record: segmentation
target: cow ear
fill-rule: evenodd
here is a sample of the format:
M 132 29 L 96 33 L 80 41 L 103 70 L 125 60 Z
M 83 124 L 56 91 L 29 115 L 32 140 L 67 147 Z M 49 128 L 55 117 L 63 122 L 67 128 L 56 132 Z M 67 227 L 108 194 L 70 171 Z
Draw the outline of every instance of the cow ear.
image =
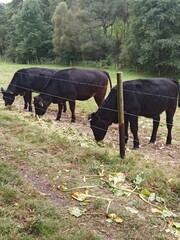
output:
M 3 87 L 1 87 L 1 92 L 4 93 L 5 91 Z
M 92 113 L 88 115 L 88 121 L 95 120 L 95 121 L 99 120 L 99 117 L 97 113 Z
M 42 108 L 44 105 L 43 106 L 43 101 L 41 100 L 40 99 L 39 104 Z
M 39 97 L 37 103 L 38 101 L 38 103 L 42 108 L 44 106 L 43 101 L 41 97 Z
M 42 108 L 43 106 L 43 102 L 40 96 L 35 96 L 34 99 L 34 104 L 39 104 Z
M 90 122 L 92 119 L 92 114 L 88 114 L 88 121 Z

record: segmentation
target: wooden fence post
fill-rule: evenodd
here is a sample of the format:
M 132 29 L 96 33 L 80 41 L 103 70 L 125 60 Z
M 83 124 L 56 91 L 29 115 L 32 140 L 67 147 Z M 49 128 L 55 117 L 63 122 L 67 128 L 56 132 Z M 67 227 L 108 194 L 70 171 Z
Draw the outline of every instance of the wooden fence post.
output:
M 123 92 L 122 76 L 122 72 L 118 72 L 117 75 L 117 105 L 118 115 L 119 133 L 119 139 L 120 157 L 123 159 L 125 156 L 125 138 L 124 121 L 124 109 Z

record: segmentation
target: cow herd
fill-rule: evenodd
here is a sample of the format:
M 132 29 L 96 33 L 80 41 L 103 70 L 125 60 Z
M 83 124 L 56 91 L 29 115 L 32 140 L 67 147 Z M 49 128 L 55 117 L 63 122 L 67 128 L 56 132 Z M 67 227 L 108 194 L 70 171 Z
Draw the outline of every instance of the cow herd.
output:
M 24 99 L 24 108 L 32 112 L 32 91 L 40 94 L 35 96 L 33 101 L 36 115 L 40 116 L 44 115 L 47 109 L 51 103 L 56 103 L 58 106 L 58 111 L 56 119 L 60 121 L 62 110 L 66 111 L 66 103 L 68 100 L 71 113 L 71 122 L 76 122 L 75 111 L 75 104 L 76 100 L 84 101 L 93 97 L 98 107 L 97 111 L 90 114 L 88 119 L 96 141 L 103 140 L 109 127 L 113 123 L 118 123 L 117 102 L 117 86 L 112 87 L 111 79 L 108 72 L 95 69 L 84 69 L 72 68 L 60 70 L 41 68 L 28 68 L 24 69 L 20 69 L 15 73 L 6 90 L 1 86 L 1 90 L 5 104 L 5 106 L 12 105 L 17 95 L 22 95 Z M 127 144 L 128 136 L 128 124 L 133 135 L 133 148 L 139 148 L 138 127 L 138 116 L 142 116 L 153 119 L 153 128 L 150 140 L 151 144 L 155 142 L 160 119 L 160 114 L 165 111 L 166 113 L 166 121 L 168 132 L 166 142 L 166 144 L 171 144 L 172 136 L 171 134 L 174 116 L 178 101 L 178 105 L 180 108 L 180 86 L 177 80 L 165 78 L 153 78 L 149 79 L 144 79 L 130 80 L 123 83 L 124 112 L 125 128 L 125 141 Z M 105 100 L 105 96 L 107 91 L 108 81 L 110 85 L 110 92 Z

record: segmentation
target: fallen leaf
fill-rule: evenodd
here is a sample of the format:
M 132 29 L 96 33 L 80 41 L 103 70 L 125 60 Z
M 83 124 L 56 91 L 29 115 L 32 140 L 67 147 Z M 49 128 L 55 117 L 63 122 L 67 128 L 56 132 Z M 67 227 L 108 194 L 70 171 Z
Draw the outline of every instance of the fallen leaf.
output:
M 90 203 L 93 202 L 89 199 L 86 199 L 85 198 L 84 203 Z
M 113 188 L 113 192 L 115 196 L 119 197 L 125 195 L 125 192 L 123 190 L 115 188 L 114 190 Z
M 180 229 L 180 222 L 173 222 L 172 225 L 173 226 L 178 229 Z
M 153 213 L 162 214 L 163 213 L 162 210 L 155 208 L 151 208 L 151 212 Z
M 123 221 L 123 219 L 117 216 L 117 217 L 114 218 L 114 221 L 117 223 L 122 223 Z
M 134 214 L 138 214 L 138 210 L 134 208 L 128 207 L 126 207 L 126 210 Z
M 176 214 L 175 214 L 172 212 L 166 209 L 164 209 L 162 213 L 163 217 L 166 217 L 164 218 L 169 217 L 177 217 Z
M 71 207 L 73 208 L 69 208 L 68 210 L 70 214 L 76 217 L 79 217 L 83 215 L 86 211 L 86 209 L 81 209 L 77 207 Z
M 165 199 L 161 197 L 156 196 L 156 199 L 155 200 L 160 203 L 164 203 L 165 201 Z
M 109 181 L 113 181 L 115 187 L 117 184 L 118 183 L 126 181 L 125 180 L 125 175 L 123 173 L 119 172 L 120 173 L 109 174 Z
M 79 192 L 73 192 L 71 195 L 72 197 L 78 201 L 85 201 L 87 197 L 87 194 L 86 194 Z
M 156 200 L 156 194 L 154 193 L 150 193 L 150 197 L 149 195 L 148 199 L 151 203 L 152 202 Z
M 146 189 L 143 189 L 141 192 L 141 194 L 147 197 L 149 197 L 151 193 Z
M 133 182 L 134 184 L 139 186 L 143 181 L 144 180 L 143 173 L 142 171 L 141 173 L 137 175 L 135 180 Z
M 113 222 L 113 220 L 109 218 L 108 219 L 107 217 L 106 222 L 111 223 Z
M 106 215 L 108 216 L 107 217 L 106 221 L 110 223 L 114 222 L 118 223 L 122 223 L 123 221 L 123 219 L 118 216 L 114 213 L 110 213 Z
M 57 189 L 62 191 L 66 191 L 68 189 L 64 186 L 62 185 L 58 185 L 60 186 L 57 186 Z
M 117 215 L 114 213 L 110 213 L 106 215 L 108 216 L 107 217 L 111 219 L 115 218 Z

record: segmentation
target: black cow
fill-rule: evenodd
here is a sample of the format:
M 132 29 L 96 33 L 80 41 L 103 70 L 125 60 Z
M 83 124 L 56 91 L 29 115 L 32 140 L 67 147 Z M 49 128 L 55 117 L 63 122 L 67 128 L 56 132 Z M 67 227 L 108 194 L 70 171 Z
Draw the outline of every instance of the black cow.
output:
M 59 103 L 62 103 L 68 100 L 69 101 L 70 109 L 72 114 L 71 119 L 72 122 L 75 122 L 75 100 L 79 100 L 83 101 L 89 99 L 93 96 L 98 106 L 103 102 L 105 95 L 107 90 L 108 80 L 110 81 L 110 87 L 112 87 L 111 80 L 108 73 L 104 71 L 102 71 L 95 69 L 80 69 L 73 68 L 69 69 L 61 70 L 54 74 L 51 79 L 43 90 L 44 92 L 34 98 L 35 111 L 37 115 L 44 115 L 50 103 L 55 101 Z M 60 119 L 61 116 L 57 116 L 57 119 Z
M 133 139 L 134 148 L 139 148 L 138 127 L 138 116 L 142 116 L 153 119 L 153 127 L 152 134 L 150 140 L 151 144 L 155 142 L 160 119 L 160 115 L 164 110 L 166 113 L 166 120 L 168 132 L 167 137 L 166 144 L 171 144 L 171 140 L 172 138 L 171 134 L 173 119 L 176 110 L 177 102 L 178 97 L 178 106 L 180 107 L 180 97 L 177 96 L 180 94 L 180 87 L 178 81 L 172 79 L 160 78 L 155 78 L 153 79 L 143 79 L 127 81 L 123 83 L 124 106 L 125 132 L 125 141 L 127 144 L 128 136 L 128 123 L 130 123 L 130 128 L 133 135 L 134 141 Z M 103 140 L 107 131 L 108 127 L 113 123 L 118 123 L 117 104 L 117 85 L 111 91 L 106 99 L 99 108 L 96 113 L 92 113 L 89 117 L 90 123 L 91 128 L 97 141 Z
M 47 85 L 48 82 L 50 77 L 58 71 L 58 70 L 53 69 L 41 68 L 29 68 L 25 69 L 21 69 L 16 72 L 13 77 L 9 85 L 8 86 L 7 91 L 2 88 L 1 89 L 5 103 L 5 106 L 10 105 L 12 105 L 15 99 L 15 96 L 20 95 L 22 95 L 24 99 L 24 109 L 29 109 L 29 111 L 32 111 L 32 92 L 41 92 L 43 88 Z M 66 106 L 64 106 L 64 111 L 66 111 Z M 59 106 L 60 110 L 63 106 Z M 28 106 L 29 103 L 29 108 Z

